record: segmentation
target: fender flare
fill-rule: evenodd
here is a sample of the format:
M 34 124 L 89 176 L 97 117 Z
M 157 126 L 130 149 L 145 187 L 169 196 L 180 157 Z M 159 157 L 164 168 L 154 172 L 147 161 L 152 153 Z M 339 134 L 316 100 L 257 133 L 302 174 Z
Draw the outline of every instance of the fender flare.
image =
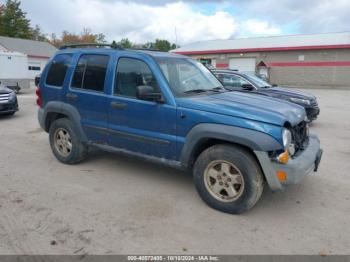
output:
M 73 123 L 74 128 L 80 137 L 82 142 L 87 142 L 87 138 L 83 130 L 81 123 L 81 118 L 79 113 L 77 109 L 71 105 L 63 102 L 53 101 L 46 103 L 42 119 L 42 126 L 43 124 L 45 130 L 48 131 L 46 125 L 47 115 L 50 113 L 59 113 L 67 116 L 69 120 Z
M 275 139 L 271 136 L 265 133 L 249 129 L 239 127 L 217 124 L 199 124 L 193 127 L 186 137 L 186 141 L 182 149 L 180 157 L 180 161 L 184 167 L 188 167 L 191 165 L 193 154 L 197 146 L 198 146 L 204 141 L 208 139 L 217 139 L 233 143 L 244 146 L 249 148 L 253 151 L 263 151 L 265 152 L 278 150 L 282 149 L 282 145 Z

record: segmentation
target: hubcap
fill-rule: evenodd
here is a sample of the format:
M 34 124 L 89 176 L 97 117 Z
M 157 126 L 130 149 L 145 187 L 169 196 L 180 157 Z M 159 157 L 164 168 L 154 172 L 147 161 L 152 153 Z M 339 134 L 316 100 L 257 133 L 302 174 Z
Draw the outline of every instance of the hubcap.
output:
M 236 200 L 242 195 L 244 188 L 244 180 L 242 175 L 239 169 L 233 164 L 223 160 L 217 160 L 210 163 L 207 167 L 204 173 L 204 179 L 205 185 L 209 193 L 215 198 L 220 201 L 225 202 L 231 202 Z
M 66 157 L 71 153 L 72 149 L 72 143 L 71 138 L 69 133 L 66 129 L 62 128 L 60 128 L 56 130 L 54 136 L 54 145 L 57 151 L 64 157 Z

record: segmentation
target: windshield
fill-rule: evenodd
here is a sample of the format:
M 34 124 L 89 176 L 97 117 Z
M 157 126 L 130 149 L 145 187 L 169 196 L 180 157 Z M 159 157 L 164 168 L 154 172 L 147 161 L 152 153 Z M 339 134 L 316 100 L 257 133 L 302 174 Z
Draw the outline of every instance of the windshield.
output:
M 250 75 L 246 75 L 247 78 L 258 86 L 258 87 L 263 88 L 267 88 L 272 87 L 269 83 L 260 78 L 256 76 Z
M 225 90 L 219 80 L 204 66 L 199 62 L 195 60 L 187 58 L 159 57 L 155 59 L 159 65 L 171 88 L 175 96 L 183 96 L 187 94 L 193 94 L 210 92 L 214 92 L 220 90 Z

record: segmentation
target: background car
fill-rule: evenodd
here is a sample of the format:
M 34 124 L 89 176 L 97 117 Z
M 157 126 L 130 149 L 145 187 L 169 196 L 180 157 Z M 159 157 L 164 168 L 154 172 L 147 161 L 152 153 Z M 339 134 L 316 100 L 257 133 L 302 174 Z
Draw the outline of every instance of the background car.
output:
M 299 90 L 284 88 L 272 85 L 260 78 L 256 76 L 242 73 L 232 70 L 217 70 L 212 70 L 212 71 L 222 83 L 226 88 L 237 91 L 254 93 L 267 96 L 273 97 L 295 103 L 304 107 L 307 114 L 308 119 L 310 122 L 316 119 L 320 112 L 320 111 L 316 97 L 313 95 Z
M 17 97 L 15 91 L 12 90 L 4 86 L 1 86 L 0 84 L 0 115 L 13 115 L 17 110 L 18 112 L 18 106 Z

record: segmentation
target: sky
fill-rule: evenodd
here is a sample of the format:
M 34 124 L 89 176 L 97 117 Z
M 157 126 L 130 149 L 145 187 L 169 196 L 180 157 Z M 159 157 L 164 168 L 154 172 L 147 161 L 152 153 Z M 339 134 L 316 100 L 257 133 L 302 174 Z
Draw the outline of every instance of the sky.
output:
M 84 28 L 89 28 L 95 33 L 104 33 L 108 41 L 114 40 L 118 41 L 122 38 L 128 38 L 135 43 L 143 43 L 149 41 L 153 41 L 157 38 L 166 39 L 179 45 L 184 45 L 188 43 L 205 40 L 295 34 L 308 34 L 350 31 L 350 18 L 349 14 L 350 0 L 234 0 L 230 1 L 220 0 L 192 0 L 188 1 L 166 0 L 66 0 L 22 0 L 22 9 L 26 12 L 33 25 L 38 24 L 46 34 L 55 33 L 59 36 L 63 30 L 78 33 Z M 3 4 L 6 0 L 0 0 Z

